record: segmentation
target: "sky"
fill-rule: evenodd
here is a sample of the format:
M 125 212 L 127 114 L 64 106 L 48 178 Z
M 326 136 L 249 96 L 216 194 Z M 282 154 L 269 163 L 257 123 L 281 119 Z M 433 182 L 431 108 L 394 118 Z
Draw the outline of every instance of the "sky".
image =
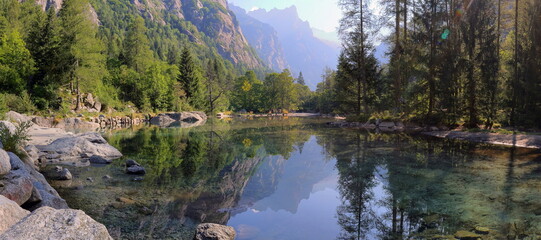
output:
M 274 8 L 281 9 L 287 8 L 293 5 L 297 7 L 301 19 L 310 23 L 311 27 L 322 30 L 326 32 L 335 32 L 337 30 L 341 16 L 341 10 L 336 2 L 339 0 L 227 0 L 237 6 L 244 8 L 248 11 L 258 9 L 263 9 L 270 10 Z

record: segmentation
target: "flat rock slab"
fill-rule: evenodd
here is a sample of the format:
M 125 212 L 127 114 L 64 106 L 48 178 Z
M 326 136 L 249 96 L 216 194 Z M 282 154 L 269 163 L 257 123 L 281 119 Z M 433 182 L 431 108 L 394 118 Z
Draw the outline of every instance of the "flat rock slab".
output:
M 80 210 L 66 209 L 59 210 L 48 207 L 42 207 L 36 210 L 6 231 L 0 236 L 0 240 L 11 240 L 15 239 L 36 240 L 46 239 L 71 240 L 105 240 L 112 239 L 104 225 L 97 222 Z
M 57 162 L 67 161 L 80 158 L 88 158 L 92 156 L 98 156 L 109 159 L 113 159 L 122 157 L 122 154 L 115 148 L 108 144 L 106 140 L 98 133 L 91 132 L 57 139 L 49 145 L 41 146 L 36 146 L 43 154 L 52 155 L 59 154 L 58 158 L 54 158 Z
M 538 149 L 541 148 L 541 136 L 537 135 L 528 135 L 516 134 L 510 135 L 491 133 L 479 133 L 456 131 L 436 131 L 432 132 L 423 132 L 422 134 L 441 138 L 445 138 L 463 140 L 475 142 L 484 143 L 503 145 L 520 147 L 527 148 L 534 148 Z

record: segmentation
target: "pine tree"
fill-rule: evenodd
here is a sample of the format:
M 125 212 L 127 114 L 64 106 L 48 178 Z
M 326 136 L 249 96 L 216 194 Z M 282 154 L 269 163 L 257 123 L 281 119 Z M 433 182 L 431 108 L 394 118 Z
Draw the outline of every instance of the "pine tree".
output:
M 305 80 L 303 76 L 302 72 L 300 72 L 298 78 L 296 80 L 298 84 L 302 85 L 306 85 Z
M 153 58 L 153 54 L 150 48 L 150 44 L 147 36 L 146 35 L 147 30 L 143 17 L 137 16 L 133 21 L 130 26 L 125 40 L 123 45 L 123 53 L 124 63 L 129 67 L 135 70 L 139 73 L 145 72 L 147 68 L 152 64 Z
M 202 84 L 202 75 L 196 63 L 191 54 L 190 50 L 186 46 L 182 51 L 180 59 L 179 68 L 179 74 L 177 79 L 181 84 L 185 92 L 186 96 L 190 105 L 196 109 L 204 109 L 204 92 Z
M 60 36 L 60 25 L 54 7 L 48 10 L 46 17 L 38 18 L 32 25 L 28 39 L 28 47 L 36 63 L 37 72 L 32 77 L 28 87 L 33 95 L 38 106 L 43 109 L 50 107 L 60 107 L 57 101 L 57 89 L 64 84 L 61 77 L 61 67 L 58 63 L 62 61 L 60 54 L 62 50 L 62 44 Z
M 343 102 L 351 101 L 349 98 L 354 98 L 355 106 L 354 112 L 359 115 L 363 112 L 369 112 L 368 100 L 369 84 L 368 74 L 366 71 L 367 58 L 369 57 L 372 48 L 368 41 L 368 29 L 372 23 L 365 0 L 342 0 L 338 2 L 344 11 L 344 16 L 341 20 L 340 25 L 339 32 L 343 41 L 344 48 L 339 61 L 339 71 L 337 80 L 338 94 L 342 96 Z M 355 96 L 346 96 L 351 93 Z

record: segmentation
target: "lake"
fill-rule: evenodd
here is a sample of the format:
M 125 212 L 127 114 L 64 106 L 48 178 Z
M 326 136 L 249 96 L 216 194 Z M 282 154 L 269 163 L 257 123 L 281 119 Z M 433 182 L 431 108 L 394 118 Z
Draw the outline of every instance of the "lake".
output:
M 92 165 L 88 167 L 68 167 L 74 175 L 74 181 L 53 184 L 70 207 L 80 209 L 107 226 L 112 237 L 120 239 L 192 239 L 196 224 L 203 222 L 217 223 L 235 227 L 238 239 L 447 239 L 459 231 L 477 232 L 484 239 L 539 239 L 541 235 L 541 154 L 539 150 L 515 148 L 432 138 L 402 133 L 378 133 L 352 129 L 331 128 L 326 123 L 329 119 L 307 118 L 261 118 L 257 119 L 211 120 L 204 126 L 193 128 L 165 128 L 149 127 L 112 131 L 103 133 L 111 145 L 116 147 L 126 156 L 110 165 Z M 147 172 L 142 181 L 134 181 L 134 176 L 124 174 L 124 159 L 134 159 L 146 168 Z

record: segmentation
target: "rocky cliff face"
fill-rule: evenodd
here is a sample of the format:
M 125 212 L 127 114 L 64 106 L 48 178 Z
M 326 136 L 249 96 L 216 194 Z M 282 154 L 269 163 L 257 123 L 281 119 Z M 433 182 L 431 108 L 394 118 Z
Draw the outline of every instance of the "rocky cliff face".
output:
M 201 45 L 207 45 L 211 48 L 214 47 L 221 56 L 238 66 L 243 66 L 251 69 L 262 68 L 266 66 L 259 58 L 246 39 L 233 13 L 228 8 L 226 0 L 121 0 L 122 4 L 130 5 L 136 9 L 139 13 L 143 17 L 164 26 L 169 24 L 173 27 L 178 27 L 180 32 L 188 36 L 191 42 Z M 37 0 L 37 3 L 45 10 L 51 8 L 60 9 L 63 0 Z M 172 14 L 182 21 L 187 21 L 196 28 L 194 29 L 181 29 L 177 23 L 168 22 L 172 20 L 167 16 Z M 91 17 L 93 22 L 99 24 L 100 13 L 95 11 L 91 6 Z M 203 33 L 205 37 L 198 37 L 198 33 Z
M 183 10 L 185 19 L 189 21 L 197 27 L 199 31 L 216 41 L 218 53 L 235 64 L 244 65 L 249 68 L 257 68 L 263 65 L 256 55 L 251 50 L 250 46 L 245 38 L 239 25 L 235 18 L 233 13 L 229 11 L 225 0 L 206 0 L 202 1 L 198 0 L 184 0 L 182 10 Z
M 289 67 L 284 55 L 284 51 L 281 43 L 278 37 L 278 33 L 269 25 L 247 15 L 245 10 L 236 6 L 230 5 L 230 10 L 234 12 L 240 25 L 244 35 L 250 44 L 257 52 L 264 62 L 275 71 L 281 71 Z
M 268 11 L 262 9 L 254 11 L 248 12 L 248 15 L 256 19 L 273 27 L 276 31 L 284 49 L 285 54 L 285 58 L 290 66 L 293 74 L 297 74 L 302 71 L 307 84 L 311 89 L 315 89 L 318 82 L 321 82 L 321 75 L 326 67 L 335 68 L 337 65 L 337 61 L 340 49 L 338 47 L 327 44 L 314 36 L 313 32 L 308 22 L 303 21 L 299 18 L 296 7 L 294 6 L 286 9 L 275 9 Z

